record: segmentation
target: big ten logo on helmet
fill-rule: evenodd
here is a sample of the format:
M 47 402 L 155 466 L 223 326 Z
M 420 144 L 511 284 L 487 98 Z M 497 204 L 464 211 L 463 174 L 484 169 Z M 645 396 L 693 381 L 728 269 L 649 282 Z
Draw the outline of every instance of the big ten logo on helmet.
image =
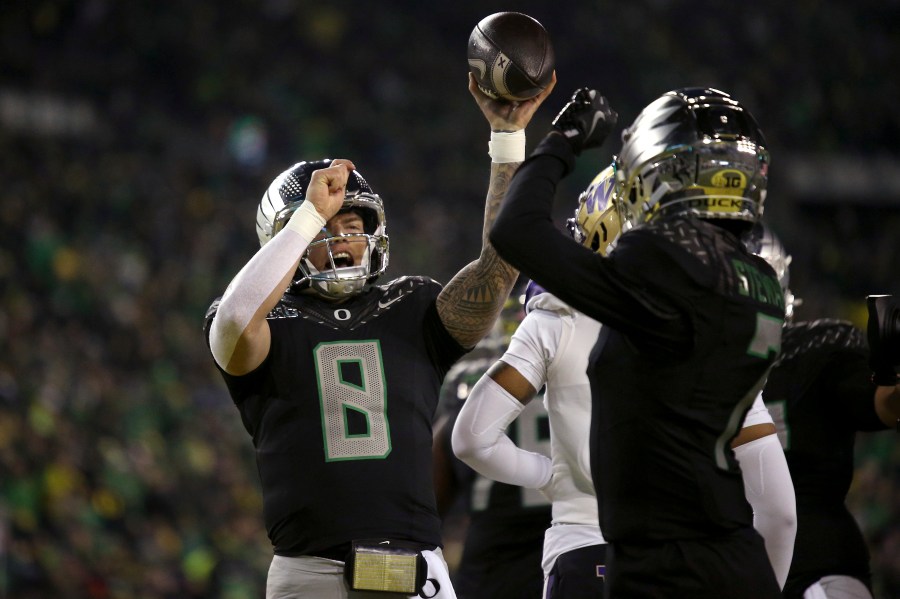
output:
M 738 282 L 738 294 L 749 297 L 759 302 L 775 306 L 783 310 L 785 305 L 784 293 L 778 280 L 775 276 L 764 273 L 751 264 L 738 260 L 732 260 Z
M 748 180 L 745 173 L 736 169 L 717 169 L 717 170 L 703 172 L 698 182 L 700 187 L 705 195 L 715 198 L 733 198 L 738 199 L 742 197 L 747 187 Z M 710 210 L 733 211 L 741 210 L 737 207 L 733 208 L 726 203 L 719 205 L 710 205 Z
M 753 210 L 752 202 L 743 197 L 748 183 L 748 179 L 745 173 L 736 169 L 719 169 L 714 171 L 705 173 L 701 180 L 699 187 L 705 197 L 696 198 L 696 206 L 711 212 L 736 213 L 745 210 Z
M 747 181 L 745 174 L 737 170 L 730 169 L 716 172 L 711 179 L 712 186 L 718 188 L 730 188 L 743 189 L 746 187 Z

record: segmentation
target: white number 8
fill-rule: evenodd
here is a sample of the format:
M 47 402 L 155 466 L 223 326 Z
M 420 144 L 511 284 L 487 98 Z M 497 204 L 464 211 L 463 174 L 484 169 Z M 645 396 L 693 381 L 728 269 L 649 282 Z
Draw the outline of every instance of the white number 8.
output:
M 314 349 L 323 431 L 325 455 L 327 461 L 386 458 L 391 450 L 390 433 L 386 410 L 386 388 L 380 344 L 376 339 L 370 341 L 321 343 Z M 357 373 L 357 380 L 348 380 L 350 371 Z M 355 430 L 351 425 L 352 419 L 356 425 Z

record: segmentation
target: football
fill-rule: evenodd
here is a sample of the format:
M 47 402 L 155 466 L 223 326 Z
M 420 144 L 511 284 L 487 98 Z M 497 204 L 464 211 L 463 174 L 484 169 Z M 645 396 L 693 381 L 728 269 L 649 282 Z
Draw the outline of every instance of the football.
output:
M 477 24 L 470 34 L 467 54 L 469 69 L 473 74 L 481 91 L 492 98 L 507 101 L 520 101 L 529 99 L 539 94 L 550 83 L 555 65 L 555 56 L 550 37 L 545 28 L 534 18 L 518 12 L 499 12 L 486 17 Z

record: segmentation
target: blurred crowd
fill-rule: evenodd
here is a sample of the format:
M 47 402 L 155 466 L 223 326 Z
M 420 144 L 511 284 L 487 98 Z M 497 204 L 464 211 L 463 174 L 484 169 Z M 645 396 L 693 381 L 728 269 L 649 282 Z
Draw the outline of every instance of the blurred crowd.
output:
M 255 205 L 272 178 L 296 160 L 350 157 L 385 200 L 392 251 L 388 276 L 423 273 L 443 282 L 478 251 L 488 171 L 488 128 L 466 89 L 465 45 L 470 29 L 485 15 L 510 8 L 492 0 L 446 3 L 441 7 L 409 0 L 387 4 L 282 0 L 175 3 L 43 0 L 0 3 L 0 555 L 0 599 L 64 598 L 117 599 L 260 597 L 272 552 L 263 528 L 253 449 L 207 352 L 201 327 L 206 308 L 256 249 Z M 533 124 L 528 143 L 534 145 L 573 89 L 586 84 L 603 90 L 626 126 L 643 105 L 670 88 L 709 84 L 733 93 L 751 107 L 769 137 L 773 159 L 768 218 L 794 256 L 791 287 L 804 300 L 798 318 L 843 317 L 864 326 L 866 293 L 900 293 L 900 195 L 831 198 L 828 203 L 777 174 L 780 155 L 891 156 L 900 165 L 899 79 L 900 49 L 893 26 L 900 14 L 897 2 L 732 4 L 662 0 L 582 3 L 561 12 L 545 2 L 518 2 L 516 9 L 539 18 L 555 39 L 559 86 Z M 882 597 L 900 597 L 900 443 L 893 433 L 860 437 L 852 506 L 872 546 L 876 583 Z M 560 192 L 572 200 L 560 209 L 560 225 L 583 187 L 614 153 L 613 141 L 597 154 L 596 169 L 576 171 Z

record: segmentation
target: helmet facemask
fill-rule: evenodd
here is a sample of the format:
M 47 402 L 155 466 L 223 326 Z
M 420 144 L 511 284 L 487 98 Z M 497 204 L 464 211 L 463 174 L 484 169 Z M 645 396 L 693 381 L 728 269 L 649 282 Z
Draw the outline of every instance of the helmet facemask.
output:
M 384 231 L 386 227 L 381 201 L 377 195 L 363 193 L 347 197 L 338 213 L 355 212 L 362 217 L 364 232 L 333 234 L 324 229 L 325 236 L 310 243 L 299 264 L 292 286 L 298 288 L 308 287 L 311 291 L 327 299 L 340 299 L 357 293 L 384 273 L 387 267 L 388 238 Z M 339 243 L 366 245 L 359 264 L 345 264 L 346 259 L 338 256 L 334 248 Z M 321 249 L 326 253 L 327 261 L 321 270 L 314 266 L 309 254 Z M 297 206 L 292 205 L 284 209 L 285 215 L 276 218 L 276 232 L 285 224 Z

